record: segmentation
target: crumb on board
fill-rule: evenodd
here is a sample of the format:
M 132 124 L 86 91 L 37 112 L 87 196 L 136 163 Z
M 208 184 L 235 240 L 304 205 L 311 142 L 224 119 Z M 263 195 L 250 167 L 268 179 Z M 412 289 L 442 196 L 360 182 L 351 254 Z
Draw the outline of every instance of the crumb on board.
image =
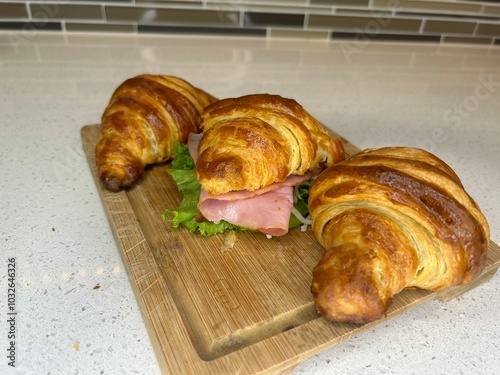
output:
M 73 343 L 73 347 L 75 351 L 79 351 L 79 343 L 80 342 L 76 341 Z
M 55 227 L 50 228 L 52 229 L 52 232 L 55 232 L 56 231 Z
M 237 240 L 237 236 L 236 231 L 232 230 L 226 235 L 226 236 L 223 244 L 220 250 L 223 252 L 233 249 L 234 246 Z
M 93 288 L 93 290 L 101 289 L 100 288 L 100 284 L 96 284 Z

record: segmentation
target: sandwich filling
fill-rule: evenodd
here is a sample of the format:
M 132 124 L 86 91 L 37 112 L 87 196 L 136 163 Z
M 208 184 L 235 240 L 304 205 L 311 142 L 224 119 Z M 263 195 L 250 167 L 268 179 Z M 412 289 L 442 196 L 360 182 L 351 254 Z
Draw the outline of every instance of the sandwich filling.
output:
M 188 140 L 188 144 L 178 148 L 178 154 L 174 160 L 173 165 L 169 172 L 176 182 L 184 197 L 182 204 L 178 209 L 165 211 L 163 217 L 175 226 L 182 224 L 194 232 L 198 229 L 204 236 L 223 232 L 232 229 L 243 229 L 259 231 L 269 236 L 281 236 L 287 233 L 289 229 L 301 226 L 304 231 L 311 222 L 308 217 L 307 199 L 309 182 L 319 171 L 310 171 L 301 176 L 291 175 L 283 182 L 277 182 L 257 190 L 252 191 L 246 190 L 232 191 L 216 196 L 210 196 L 197 181 L 192 170 L 198 156 L 197 147 L 202 134 L 191 134 Z M 186 164 L 185 160 L 189 155 L 190 159 Z M 196 193 L 191 193 L 196 185 Z

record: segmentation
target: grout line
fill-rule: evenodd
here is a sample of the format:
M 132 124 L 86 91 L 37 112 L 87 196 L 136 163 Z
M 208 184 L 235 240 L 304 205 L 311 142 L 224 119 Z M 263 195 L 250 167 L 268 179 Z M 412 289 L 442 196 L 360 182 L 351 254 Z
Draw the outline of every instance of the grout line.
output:
M 26 6 L 27 10 L 28 20 L 32 20 L 32 17 L 30 4 L 31 4 L 30 2 L 26 2 Z
M 107 16 L 106 11 L 104 4 L 101 4 L 101 19 L 105 21 L 107 20 Z
M 425 35 L 424 34 L 424 30 L 426 25 L 427 19 L 423 18 L 422 17 L 421 27 L 420 25 L 419 34 Z

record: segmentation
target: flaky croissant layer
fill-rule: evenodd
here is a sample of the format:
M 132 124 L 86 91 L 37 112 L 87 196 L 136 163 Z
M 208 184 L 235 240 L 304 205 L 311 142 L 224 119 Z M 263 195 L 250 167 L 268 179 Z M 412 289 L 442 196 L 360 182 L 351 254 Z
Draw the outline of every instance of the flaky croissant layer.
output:
M 257 94 L 221 100 L 204 109 L 202 127 L 204 134 L 198 146 L 199 156 L 196 163 L 195 172 L 197 178 L 209 195 L 218 195 L 231 191 L 248 190 L 253 191 L 276 182 L 283 182 L 289 175 L 302 175 L 306 172 L 324 165 L 329 166 L 345 158 L 342 142 L 338 139 L 332 138 L 319 123 L 294 100 L 275 95 L 263 94 Z
M 163 162 L 171 158 L 176 142 L 185 143 L 190 132 L 196 133 L 200 132 L 201 112 L 207 105 L 216 101 L 214 97 L 179 78 L 165 75 L 140 75 L 124 81 L 114 92 L 102 116 L 100 137 L 96 146 L 96 157 L 99 177 L 103 185 L 109 190 L 116 191 L 129 187 L 139 179 L 147 165 Z
M 456 285 L 468 283 L 480 275 L 486 264 L 486 253 L 490 236 L 488 223 L 475 202 L 466 192 L 454 171 L 440 159 L 424 150 L 402 147 L 394 147 L 365 151 L 327 169 L 315 180 L 310 189 L 309 206 L 315 236 L 327 250 L 324 256 L 314 269 L 311 290 L 318 310 L 329 320 L 347 322 L 362 323 L 383 317 L 393 296 L 405 288 L 414 287 L 435 291 Z

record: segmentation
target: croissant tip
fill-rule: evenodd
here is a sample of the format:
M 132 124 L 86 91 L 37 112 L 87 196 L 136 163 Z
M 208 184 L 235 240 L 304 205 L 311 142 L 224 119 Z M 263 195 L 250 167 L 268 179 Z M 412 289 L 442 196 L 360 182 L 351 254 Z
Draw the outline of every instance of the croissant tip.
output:
M 106 177 L 108 178 L 103 178 L 100 180 L 102 185 L 108 190 L 114 192 L 118 192 L 124 189 L 124 187 L 119 179 L 111 177 Z
M 109 176 L 101 175 L 99 178 L 102 186 L 108 190 L 112 192 L 118 192 L 126 189 L 132 186 L 136 182 L 138 178 L 129 178 L 125 180 L 113 175 Z
M 100 166 L 98 170 L 98 175 L 101 185 L 110 191 L 117 192 L 128 188 L 135 184 L 140 179 L 144 169 L 142 166 L 135 164 L 131 164 L 123 166 L 117 166 L 115 165 L 111 167 L 107 165 Z

